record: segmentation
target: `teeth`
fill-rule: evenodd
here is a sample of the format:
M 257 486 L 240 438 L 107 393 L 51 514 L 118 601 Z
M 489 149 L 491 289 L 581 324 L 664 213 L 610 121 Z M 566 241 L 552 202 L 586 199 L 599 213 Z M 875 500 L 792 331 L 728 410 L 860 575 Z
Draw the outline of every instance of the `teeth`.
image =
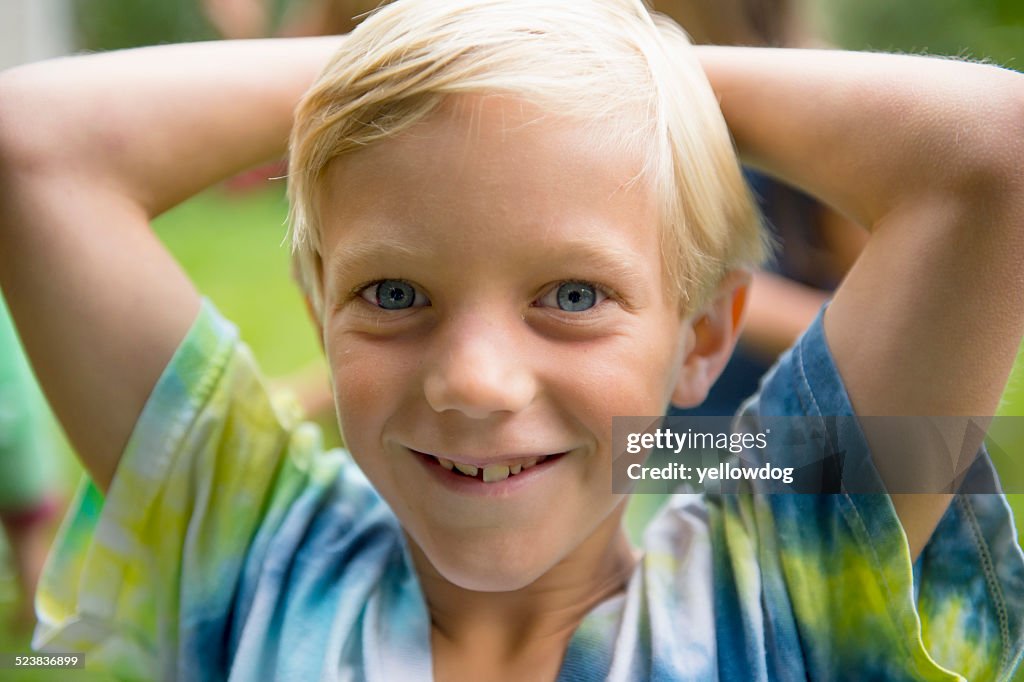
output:
M 453 463 L 455 469 L 468 476 L 472 477 L 476 477 L 479 471 L 478 467 L 468 464 Z
M 508 466 L 498 465 L 493 465 L 483 468 L 483 481 L 486 483 L 499 482 L 507 479 L 510 474 L 510 469 Z
M 481 468 L 475 465 L 458 463 L 441 457 L 436 458 L 439 464 L 445 469 L 450 471 L 455 470 L 467 476 L 476 478 L 482 472 L 482 479 L 486 484 L 506 480 L 509 476 L 516 475 L 541 463 L 548 459 L 547 455 L 527 458 L 514 465 L 491 465 Z

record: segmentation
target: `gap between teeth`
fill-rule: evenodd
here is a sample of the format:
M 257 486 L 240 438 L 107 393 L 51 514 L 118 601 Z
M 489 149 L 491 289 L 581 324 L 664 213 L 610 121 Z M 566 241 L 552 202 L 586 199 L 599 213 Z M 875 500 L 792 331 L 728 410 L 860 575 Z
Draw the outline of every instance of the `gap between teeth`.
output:
M 438 457 L 437 460 L 442 467 L 450 471 L 455 470 L 468 477 L 476 477 L 480 476 L 485 483 L 499 482 L 530 468 L 546 460 L 547 456 L 529 458 L 513 465 L 491 465 L 481 468 L 474 465 L 457 463 L 447 459 Z

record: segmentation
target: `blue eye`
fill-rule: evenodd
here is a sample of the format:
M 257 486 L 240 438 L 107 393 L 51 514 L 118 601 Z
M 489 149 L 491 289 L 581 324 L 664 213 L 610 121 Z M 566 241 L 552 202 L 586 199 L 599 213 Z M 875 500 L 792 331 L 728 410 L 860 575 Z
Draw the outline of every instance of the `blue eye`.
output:
M 550 290 L 538 300 L 539 304 L 550 307 L 555 307 L 566 312 L 581 312 L 591 309 L 607 296 L 591 283 L 576 281 L 568 281 L 560 284 Z
M 417 306 L 429 305 L 429 301 L 426 296 L 418 292 L 413 285 L 403 280 L 382 280 L 363 289 L 360 294 L 364 299 L 386 310 L 402 310 Z

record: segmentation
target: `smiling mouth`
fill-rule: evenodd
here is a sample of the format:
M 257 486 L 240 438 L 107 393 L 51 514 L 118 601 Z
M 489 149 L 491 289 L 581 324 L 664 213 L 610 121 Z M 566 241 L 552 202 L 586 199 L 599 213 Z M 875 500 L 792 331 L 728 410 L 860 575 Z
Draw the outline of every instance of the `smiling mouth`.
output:
M 456 462 L 445 458 L 414 451 L 444 469 L 464 478 L 474 478 L 485 483 L 497 483 L 518 475 L 546 462 L 550 462 L 563 456 L 565 452 L 549 455 L 534 456 L 512 460 L 504 463 L 489 464 L 483 467 L 472 464 Z

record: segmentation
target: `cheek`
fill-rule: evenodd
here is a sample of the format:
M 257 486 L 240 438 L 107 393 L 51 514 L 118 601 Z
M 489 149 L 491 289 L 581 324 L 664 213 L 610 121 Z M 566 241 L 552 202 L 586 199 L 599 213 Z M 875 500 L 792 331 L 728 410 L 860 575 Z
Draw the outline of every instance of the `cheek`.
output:
M 379 433 L 382 424 L 410 390 L 411 378 L 415 371 L 414 363 L 410 363 L 408 354 L 397 348 L 343 336 L 339 339 L 327 339 L 326 350 L 333 380 L 338 417 L 347 444 L 353 449 L 366 444 L 373 433 Z
M 410 367 L 401 352 L 355 338 L 344 338 L 334 341 L 328 339 L 326 349 L 333 379 L 338 421 L 345 446 L 374 487 L 388 502 L 396 513 L 405 519 L 409 518 L 410 491 L 401 492 L 404 476 L 394 465 L 400 462 L 389 455 L 384 439 L 389 421 L 401 412 L 401 403 L 410 392 Z
M 680 370 L 683 356 L 682 347 L 677 341 L 678 329 L 671 333 L 652 331 L 648 333 L 642 328 L 609 349 L 604 353 L 595 357 L 588 374 L 588 390 L 595 391 L 604 398 L 599 404 L 601 410 L 614 416 L 654 416 L 662 414 L 667 405 Z
M 662 330 L 658 333 L 643 327 L 583 349 L 567 349 L 550 353 L 546 371 L 553 401 L 563 413 L 593 435 L 602 457 L 611 451 L 613 418 L 618 417 L 655 417 L 663 415 L 669 403 L 681 367 L 684 346 L 679 341 L 679 326 L 667 332 Z

